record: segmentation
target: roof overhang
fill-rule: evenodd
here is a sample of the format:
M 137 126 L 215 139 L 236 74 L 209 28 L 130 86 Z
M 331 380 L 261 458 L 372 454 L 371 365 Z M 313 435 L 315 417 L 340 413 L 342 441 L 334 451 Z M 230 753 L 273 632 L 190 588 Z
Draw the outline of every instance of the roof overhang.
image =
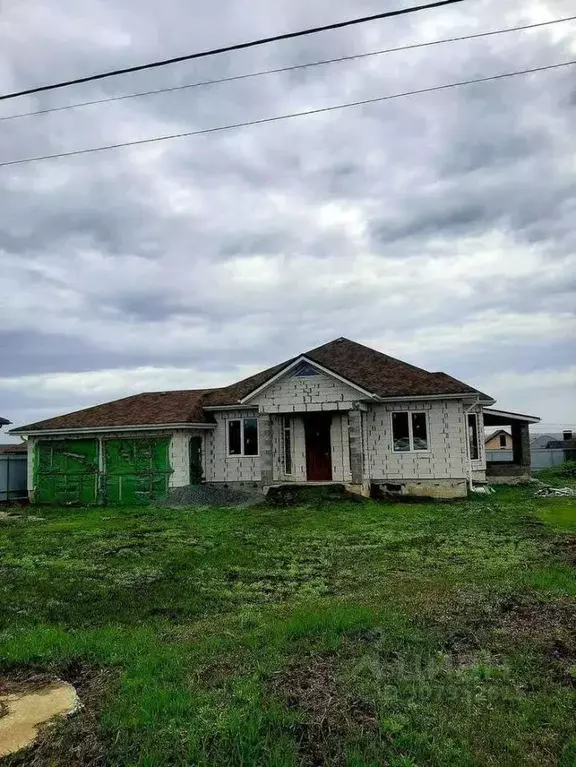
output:
M 484 408 L 484 424 L 490 426 L 505 426 L 517 422 L 531 424 L 541 423 L 541 420 L 539 417 L 507 411 L 500 410 L 489 408 Z
M 438 394 L 418 395 L 393 396 L 384 398 L 379 396 L 375 401 L 384 403 L 389 402 L 419 401 L 436 400 L 468 400 L 472 404 L 482 405 L 487 402 L 491 404 L 496 401 L 492 400 L 488 401 L 478 399 L 478 395 L 470 392 L 463 393 Z
M 176 430 L 197 430 L 214 429 L 216 424 L 173 423 L 172 423 L 167 424 L 111 426 L 55 429 L 30 430 L 25 428 L 9 430 L 9 434 L 17 435 L 34 436 L 84 435 L 126 432 L 142 432 Z
M 208 412 L 219 411 L 225 411 L 246 410 L 246 411 L 259 409 L 257 405 L 227 404 L 229 405 L 221 405 L 203 406 L 203 410 Z
M 263 384 L 248 394 L 247 396 L 240 400 L 240 404 L 245 404 L 257 396 L 303 362 L 310 364 L 311 366 L 354 389 L 364 397 L 372 400 L 377 399 L 375 395 L 336 373 L 304 355 L 301 355 Z

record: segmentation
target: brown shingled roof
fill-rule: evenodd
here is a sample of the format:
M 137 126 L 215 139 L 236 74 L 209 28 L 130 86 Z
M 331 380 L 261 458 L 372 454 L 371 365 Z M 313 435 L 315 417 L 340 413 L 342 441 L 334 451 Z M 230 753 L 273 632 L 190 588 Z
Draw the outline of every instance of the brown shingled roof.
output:
M 237 404 L 251 393 L 272 379 L 302 355 L 379 398 L 452 394 L 480 394 L 482 399 L 491 400 L 487 395 L 444 373 L 431 373 L 365 346 L 344 338 L 340 338 L 222 389 L 161 392 L 137 395 L 23 427 L 19 431 L 67 429 L 189 423 L 206 424 L 213 423 L 212 417 L 204 408 Z
M 201 401 L 206 390 L 191 390 L 189 391 L 178 391 L 147 393 L 135 395 L 46 420 L 23 427 L 17 431 L 51 430 L 108 427 L 194 423 L 211 423 L 211 417 L 202 410 Z
M 379 397 L 414 396 L 445 394 L 465 394 L 476 393 L 475 389 L 444 374 L 434 374 L 345 338 L 341 338 L 308 352 L 305 356 Z
M 12 454 L 27 453 L 27 446 L 26 442 L 23 442 L 15 444 L 0 444 L 0 454 Z

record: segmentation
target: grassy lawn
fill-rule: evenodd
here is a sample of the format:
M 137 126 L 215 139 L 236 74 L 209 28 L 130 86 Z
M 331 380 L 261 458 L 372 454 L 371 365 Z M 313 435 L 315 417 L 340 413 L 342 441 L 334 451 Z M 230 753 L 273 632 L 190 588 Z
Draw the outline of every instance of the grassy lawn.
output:
M 553 487 L 563 487 L 576 488 L 576 462 L 572 461 L 559 466 L 539 471 L 535 473 L 535 477 L 545 483 Z
M 386 505 L 373 502 L 336 504 L 294 509 L 199 510 L 37 509 L 28 512 L 44 518 L 0 523 L 0 662 L 5 677 L 55 673 L 77 685 L 86 706 L 81 713 L 46 733 L 37 749 L 3 760 L 9 767 L 228 765 L 332 765 L 406 767 L 413 765 L 576 765 L 576 554 L 575 499 L 534 499 L 527 489 L 501 489 L 497 494 L 454 504 Z

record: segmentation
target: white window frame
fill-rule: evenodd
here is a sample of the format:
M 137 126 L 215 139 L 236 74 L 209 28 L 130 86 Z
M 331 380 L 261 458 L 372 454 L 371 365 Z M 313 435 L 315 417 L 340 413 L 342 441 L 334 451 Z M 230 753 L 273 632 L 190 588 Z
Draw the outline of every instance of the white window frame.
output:
M 482 453 L 480 435 L 480 422 L 478 413 L 470 412 L 467 414 L 466 425 L 466 432 L 468 447 L 468 451 L 471 461 L 476 462 L 480 462 L 482 459 Z M 472 446 L 470 436 L 470 418 L 475 418 L 476 424 L 476 438 L 477 456 L 475 459 L 472 454 Z
M 259 447 L 260 449 L 259 419 L 256 416 L 245 416 L 238 418 L 230 418 L 226 420 L 226 439 L 227 459 L 244 458 L 256 458 L 260 457 Z M 258 450 L 256 454 L 246 455 L 244 452 L 244 444 L 245 446 L 244 436 L 245 420 L 255 420 L 257 425 L 257 438 Z M 240 422 L 240 444 L 241 452 L 232 454 L 230 451 L 230 424 L 233 422 Z
M 293 439 L 293 435 L 292 422 L 291 418 L 287 416 L 283 416 L 282 421 L 282 443 L 283 465 L 283 472 L 285 476 L 293 476 L 294 472 L 294 462 Z M 286 435 L 287 431 L 290 435 L 290 459 L 291 471 L 287 472 L 287 457 L 288 455 L 286 451 Z
M 405 410 L 397 411 L 391 411 L 390 417 L 392 450 L 396 455 L 425 454 L 431 452 L 430 443 L 430 423 L 428 413 L 427 411 L 413 410 Z M 408 415 L 408 423 L 410 450 L 396 450 L 394 444 L 394 422 L 393 418 L 395 414 L 404 414 L 404 413 Z M 426 434 L 428 447 L 425 449 L 414 449 L 413 432 L 413 422 L 412 415 L 424 415 L 426 423 Z

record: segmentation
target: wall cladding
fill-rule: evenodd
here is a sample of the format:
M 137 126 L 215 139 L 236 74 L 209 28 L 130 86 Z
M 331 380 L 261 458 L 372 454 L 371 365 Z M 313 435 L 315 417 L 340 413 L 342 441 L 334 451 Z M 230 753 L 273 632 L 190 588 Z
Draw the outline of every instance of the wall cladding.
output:
M 252 457 L 228 456 L 227 451 L 227 422 L 232 419 L 251 417 L 257 417 L 257 410 L 248 410 L 244 409 L 236 411 L 224 411 L 214 413 L 216 428 L 205 432 L 205 478 L 207 482 L 252 482 L 261 480 L 261 464 L 259 456 Z
M 366 447 L 365 479 L 458 479 L 467 477 L 467 454 L 463 404 L 456 400 L 438 400 L 434 401 L 408 403 L 404 402 L 371 405 L 364 415 Z M 428 413 L 429 452 L 398 453 L 393 451 L 391 413 L 394 411 L 424 412 Z

